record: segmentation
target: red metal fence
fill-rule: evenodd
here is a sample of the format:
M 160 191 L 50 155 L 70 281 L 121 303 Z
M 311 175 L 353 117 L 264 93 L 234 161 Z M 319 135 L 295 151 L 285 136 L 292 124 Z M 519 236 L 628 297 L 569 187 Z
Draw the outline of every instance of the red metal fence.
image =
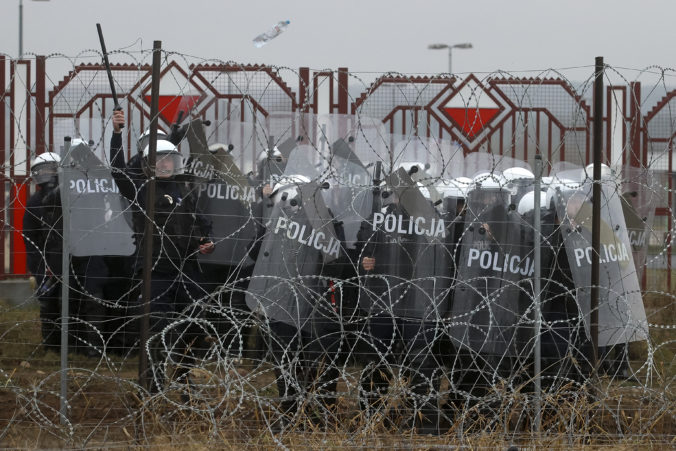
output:
M 274 116 L 301 111 L 366 116 L 382 121 L 392 135 L 415 136 L 450 140 L 462 147 L 464 152 L 490 152 L 531 162 L 539 151 L 548 163 L 567 162 L 582 165 L 590 163 L 592 102 L 563 79 L 511 78 L 496 74 L 482 78 L 472 74 L 462 79 L 452 76 L 426 77 L 382 76 L 355 96 L 348 69 L 314 72 L 307 68 L 292 71 L 283 78 L 277 68 L 265 66 L 241 66 L 229 64 L 195 64 L 184 67 L 172 60 L 164 68 L 160 85 L 162 114 L 160 126 L 166 130 L 175 119 L 179 110 L 191 110 L 193 114 L 214 120 L 226 119 L 265 124 L 269 135 L 275 135 Z M 63 138 L 74 130 L 94 140 L 101 154 L 107 144 L 106 125 L 113 107 L 106 73 L 102 65 L 78 65 L 55 86 L 47 86 L 46 58 L 40 56 L 33 60 L 10 61 L 0 55 L 0 97 L 4 104 L 0 111 L 0 155 L 4 163 L 0 199 L 4 213 L 0 247 L 3 263 L 0 267 L 0 278 L 26 275 L 25 254 L 21 232 L 23 208 L 31 188 L 26 182 L 31 158 L 47 150 L 58 150 Z M 673 167 L 672 144 L 676 129 L 671 111 L 676 101 L 676 91 L 669 92 L 644 116 L 641 111 L 641 83 L 633 82 L 628 85 L 612 85 L 607 88 L 604 113 L 606 161 L 625 165 L 650 167 L 660 172 L 662 187 L 671 187 Z M 129 152 L 134 148 L 134 136 L 149 124 L 150 65 L 115 65 L 112 69 L 131 126 L 126 145 Z M 665 190 L 657 211 L 656 227 L 663 232 L 665 243 L 669 243 L 672 220 L 669 207 L 672 201 L 671 192 Z M 666 246 L 666 269 L 671 269 L 671 248 Z

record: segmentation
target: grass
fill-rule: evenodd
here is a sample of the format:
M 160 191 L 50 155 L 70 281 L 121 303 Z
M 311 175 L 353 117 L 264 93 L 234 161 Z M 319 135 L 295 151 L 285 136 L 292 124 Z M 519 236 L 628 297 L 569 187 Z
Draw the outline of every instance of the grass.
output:
M 676 444 L 676 331 L 676 299 L 667 292 L 652 291 L 645 294 L 645 305 L 651 327 L 649 342 L 631 344 L 630 351 L 635 380 L 605 377 L 582 386 L 562 381 L 543 400 L 542 434 L 533 432 L 533 399 L 522 386 L 493 385 L 492 400 L 458 412 L 445 404 L 446 433 L 438 437 L 416 435 L 380 422 L 368 423 L 358 410 L 356 384 L 360 367 L 346 367 L 338 389 L 340 400 L 334 424 L 322 430 L 301 416 L 290 429 L 281 434 L 271 434 L 268 421 L 274 417 L 276 390 L 270 364 L 252 361 L 237 364 L 228 358 L 208 362 L 192 373 L 195 383 L 203 387 L 198 393 L 189 392 L 192 401 L 186 405 L 180 400 L 185 388 L 177 384 L 162 396 L 142 397 L 136 384 L 138 359 L 108 355 L 104 358 L 87 358 L 74 354 L 69 355 L 69 424 L 61 425 L 59 414 L 60 356 L 54 352 L 46 352 L 39 346 L 40 336 L 39 313 L 36 306 L 15 308 L 0 304 L 0 442 L 4 447 L 19 448 L 99 447 L 183 449 L 240 449 L 244 446 L 269 450 L 283 446 L 294 449 L 390 448 L 425 449 L 453 446 L 465 446 L 472 449 L 506 449 L 511 445 L 543 449 L 650 449 L 659 446 Z M 395 416 L 401 399 L 393 389 L 390 407 Z M 448 381 L 443 381 L 442 390 L 450 390 Z

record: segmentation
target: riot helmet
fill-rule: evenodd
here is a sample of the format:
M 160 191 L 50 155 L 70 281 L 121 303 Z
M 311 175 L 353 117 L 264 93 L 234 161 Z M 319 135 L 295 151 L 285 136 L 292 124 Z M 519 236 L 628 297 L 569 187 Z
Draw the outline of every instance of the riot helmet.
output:
M 426 186 L 420 182 L 417 182 L 416 184 L 419 190 L 425 199 L 429 201 L 431 200 L 433 196 L 427 186 Z
M 459 215 L 464 216 L 465 202 L 467 197 L 468 191 L 473 184 L 472 179 L 465 177 L 459 177 L 457 178 L 440 180 L 440 182 L 436 184 L 436 188 L 442 197 L 445 212 L 454 216 Z
M 275 184 L 269 197 L 274 198 L 277 200 L 285 200 L 294 198 L 299 194 L 298 187 L 305 184 L 310 183 L 310 179 L 303 175 L 290 175 L 281 177 Z
M 272 176 L 280 176 L 284 171 L 284 157 L 280 150 L 275 146 L 271 149 L 266 149 L 261 151 L 258 156 L 256 162 L 256 166 L 259 179 L 265 183 L 272 184 Z
M 146 129 L 139 137 L 137 141 L 137 149 L 138 153 L 142 153 L 147 148 L 150 136 L 150 129 Z M 158 130 L 157 135 L 157 140 L 168 140 L 168 135 Z
M 283 162 L 283 156 L 280 150 L 275 146 L 271 149 L 262 150 L 257 159 L 259 165 L 266 161 L 266 160 L 270 160 L 279 162 Z
M 183 159 L 176 146 L 171 142 L 164 140 L 157 140 L 155 174 L 157 178 L 167 179 L 184 173 Z M 143 149 L 143 155 L 144 169 L 147 175 L 150 175 L 148 166 L 149 144 Z
M 229 154 L 234 148 L 233 144 L 215 143 L 208 147 L 209 152 L 213 154 L 214 154 L 220 151 L 223 151 Z
M 594 164 L 588 164 L 583 171 L 581 171 L 580 181 L 583 182 L 588 178 L 593 178 Z M 601 166 L 601 179 L 609 179 L 614 175 L 614 171 L 607 165 L 602 163 Z
M 460 178 L 449 179 L 441 179 L 435 186 L 438 191 L 445 197 L 452 197 L 462 199 L 466 198 L 468 190 L 472 183 L 473 183 L 471 179 L 464 177 L 458 177 Z
M 80 145 L 85 145 L 91 148 L 93 141 L 89 140 L 87 141 L 81 138 L 71 138 L 70 148 L 74 148 Z
M 41 185 L 49 183 L 56 185 L 57 177 L 57 169 L 61 160 L 59 154 L 52 152 L 46 152 L 37 156 L 31 165 L 31 176 L 37 185 Z
M 502 173 L 503 177 L 508 181 L 521 180 L 534 180 L 534 174 L 529 170 L 525 168 L 521 167 L 511 167 L 506 169 Z
M 546 200 L 545 204 L 547 208 L 552 208 L 556 202 L 558 196 L 561 196 L 561 190 L 571 190 L 578 189 L 581 185 L 580 183 L 568 178 L 560 178 L 555 176 L 547 188 L 546 195 Z
M 410 162 L 403 162 L 398 166 L 405 169 L 407 173 L 413 177 L 411 178 L 417 179 L 423 177 L 424 173 L 430 166 L 422 162 L 414 161 Z
M 522 196 L 518 204 L 517 209 L 517 213 L 522 216 L 531 212 L 534 210 L 535 202 L 535 191 L 530 191 Z M 540 208 L 547 208 L 547 194 L 545 191 L 541 191 L 540 204 Z
M 543 190 L 546 190 L 553 182 L 553 177 L 549 176 L 547 176 L 541 178 L 541 186 Z
M 501 173 L 485 171 L 477 174 L 473 177 L 474 186 L 470 187 L 470 190 L 480 188 L 486 190 L 486 189 L 497 190 L 501 190 L 505 184 L 505 180 Z

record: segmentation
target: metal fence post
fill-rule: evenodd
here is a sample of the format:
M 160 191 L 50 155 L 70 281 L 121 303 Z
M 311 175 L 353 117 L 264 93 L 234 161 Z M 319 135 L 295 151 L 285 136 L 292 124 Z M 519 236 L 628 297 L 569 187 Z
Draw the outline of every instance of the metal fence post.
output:
M 593 128 L 593 169 L 592 242 L 591 289 L 590 309 L 591 313 L 590 323 L 590 331 L 593 351 L 592 360 L 594 375 L 597 371 L 599 362 L 598 337 L 600 265 L 600 225 L 601 203 L 601 180 L 603 116 L 604 61 L 602 57 L 596 57 L 595 62 L 594 95 Z
M 535 378 L 534 382 L 535 412 L 535 430 L 540 433 L 541 427 L 541 343 L 540 339 L 541 329 L 541 188 L 542 168 L 543 164 L 541 155 L 539 153 L 535 155 L 534 208 L 534 271 L 533 280 L 535 316 L 534 332 L 535 336 L 534 363 L 534 373 Z
M 58 170 L 59 174 L 59 190 L 61 199 L 62 213 L 62 223 L 63 227 L 62 236 L 62 256 L 61 309 L 61 325 L 60 366 L 61 373 L 60 384 L 60 423 L 65 426 L 68 422 L 67 408 L 68 380 L 68 333 L 69 311 L 69 297 L 70 279 L 69 281 L 70 257 L 69 249 L 70 243 L 70 205 L 68 193 L 68 187 L 65 183 L 64 171 L 63 166 L 59 166 Z M 71 139 L 70 137 L 65 137 L 64 142 L 63 161 L 69 152 Z
M 143 288 L 143 311 L 140 332 L 139 375 L 139 383 L 144 389 L 149 390 L 152 383 L 148 369 L 148 356 L 145 351 L 148 346 L 150 320 L 151 282 L 154 226 L 155 200 L 155 173 L 159 100 L 159 91 L 161 56 L 161 41 L 154 41 L 151 92 L 151 107 L 150 114 L 151 120 L 150 127 L 148 165 L 150 170 L 148 188 L 146 195 L 146 214 L 144 240 L 144 265 Z

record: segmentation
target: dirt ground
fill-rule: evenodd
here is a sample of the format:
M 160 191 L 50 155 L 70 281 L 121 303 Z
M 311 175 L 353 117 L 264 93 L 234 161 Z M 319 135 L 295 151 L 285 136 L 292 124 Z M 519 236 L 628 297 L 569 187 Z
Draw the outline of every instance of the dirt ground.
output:
M 59 413 L 60 354 L 44 351 L 39 345 L 39 323 L 37 309 L 16 309 L 0 307 L 0 374 L 0 445 L 10 448 L 108 447 L 180 449 L 277 448 L 282 445 L 294 448 L 400 448 L 423 449 L 462 445 L 477 449 L 506 448 L 512 444 L 542 448 L 639 449 L 676 443 L 676 393 L 673 385 L 676 363 L 673 331 L 667 328 L 655 328 L 652 365 L 642 366 L 640 358 L 644 359 L 649 349 L 643 344 L 632 345 L 631 353 L 638 358 L 634 369 L 640 380 L 602 378 L 593 386 L 595 395 L 583 393 L 591 388 L 560 384 L 561 390 L 545 396 L 541 434 L 533 432 L 532 399 L 525 393 L 507 389 L 488 404 L 459 412 L 444 402 L 444 435 L 437 437 L 420 436 L 401 429 L 395 420 L 399 400 L 391 400 L 389 418 L 367 424 L 359 413 L 356 392 L 356 380 L 360 367 L 347 367 L 339 387 L 339 408 L 331 424 L 319 427 L 309 421 L 311 411 L 282 433 L 273 434 L 270 426 L 277 395 L 270 364 L 252 361 L 236 362 L 220 359 L 191 374 L 201 389 L 196 393 L 177 385 L 160 396 L 142 395 L 138 387 L 138 357 L 109 354 L 95 359 L 69 354 L 68 389 L 68 422 L 62 423 Z M 669 295 L 646 301 L 651 323 L 676 324 L 675 304 Z M 449 388 L 445 379 L 442 391 Z

